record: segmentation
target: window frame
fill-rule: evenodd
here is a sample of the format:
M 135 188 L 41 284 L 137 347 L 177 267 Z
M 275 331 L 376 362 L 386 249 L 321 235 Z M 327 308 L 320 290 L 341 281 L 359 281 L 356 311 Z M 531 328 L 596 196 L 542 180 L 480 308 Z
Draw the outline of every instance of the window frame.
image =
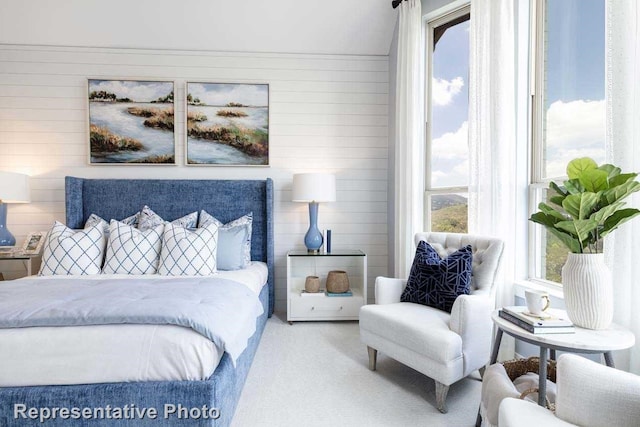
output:
M 465 15 L 469 15 L 469 23 L 471 20 L 471 3 L 467 1 L 454 5 L 456 6 L 436 15 L 426 20 L 425 27 L 425 82 L 425 163 L 423 209 L 423 222 L 424 230 L 431 231 L 431 218 L 432 196 L 440 194 L 460 194 L 469 192 L 468 186 L 441 187 L 435 188 L 432 187 L 431 173 L 431 161 L 432 139 L 431 135 L 432 109 L 433 64 L 434 42 L 433 35 L 435 28 L 442 26 Z
M 538 211 L 538 204 L 542 201 L 544 192 L 552 181 L 561 186 L 568 176 L 544 177 L 544 140 L 546 123 L 544 103 L 546 52 L 545 26 L 546 8 L 547 0 L 530 0 L 529 5 L 530 44 L 529 58 L 530 116 L 531 122 L 529 160 L 530 173 L 527 191 L 528 210 L 528 218 L 534 213 Z M 542 278 L 544 274 L 543 268 L 545 228 L 528 220 L 528 249 L 527 281 L 552 289 L 561 290 L 563 284 Z

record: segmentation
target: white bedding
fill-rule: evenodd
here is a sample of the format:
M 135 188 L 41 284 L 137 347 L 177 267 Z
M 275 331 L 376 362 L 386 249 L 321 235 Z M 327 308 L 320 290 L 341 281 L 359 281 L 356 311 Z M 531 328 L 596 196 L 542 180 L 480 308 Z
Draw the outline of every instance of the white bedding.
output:
M 0 386 L 57 385 L 117 382 L 190 380 L 204 380 L 212 375 L 223 354 L 213 342 L 191 329 L 172 325 L 100 325 L 96 326 L 40 327 L 0 329 Z M 253 262 L 248 269 L 235 271 L 220 271 L 216 276 L 240 282 L 258 294 L 266 283 L 268 271 L 265 263 Z M 141 277 L 121 275 L 92 276 L 97 280 L 122 277 Z M 87 278 L 87 276 L 59 276 L 60 281 L 78 277 Z

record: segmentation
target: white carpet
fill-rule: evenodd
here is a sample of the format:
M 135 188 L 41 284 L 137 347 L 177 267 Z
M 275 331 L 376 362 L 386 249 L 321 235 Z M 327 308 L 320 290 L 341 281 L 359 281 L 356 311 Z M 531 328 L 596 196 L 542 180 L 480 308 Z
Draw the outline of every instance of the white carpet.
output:
M 477 374 L 452 385 L 447 398 L 449 414 L 440 414 L 435 407 L 435 388 L 433 380 L 379 353 L 376 372 L 369 370 L 366 346 L 360 342 L 358 322 L 299 322 L 289 325 L 282 314 L 276 314 L 268 321 L 235 414 L 232 427 L 251 427 L 274 426 L 281 427 L 394 426 L 474 426 L 480 398 L 481 383 Z

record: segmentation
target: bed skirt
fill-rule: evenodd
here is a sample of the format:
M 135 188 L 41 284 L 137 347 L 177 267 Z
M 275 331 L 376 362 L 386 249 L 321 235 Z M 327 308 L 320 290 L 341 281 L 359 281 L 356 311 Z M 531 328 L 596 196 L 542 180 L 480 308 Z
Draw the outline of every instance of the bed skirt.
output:
M 269 309 L 269 287 L 264 286 L 259 296 L 265 311 L 257 320 L 256 331 L 234 367 L 229 356 L 225 353 L 210 379 L 203 381 L 179 381 L 124 383 L 110 383 L 64 386 L 0 387 L 0 426 L 87 426 L 140 426 L 169 427 L 178 425 L 226 427 L 230 425 L 247 376 L 265 326 Z M 71 412 L 64 414 L 58 409 L 53 417 L 56 408 L 65 408 Z M 35 419 L 31 419 L 31 411 L 38 411 Z

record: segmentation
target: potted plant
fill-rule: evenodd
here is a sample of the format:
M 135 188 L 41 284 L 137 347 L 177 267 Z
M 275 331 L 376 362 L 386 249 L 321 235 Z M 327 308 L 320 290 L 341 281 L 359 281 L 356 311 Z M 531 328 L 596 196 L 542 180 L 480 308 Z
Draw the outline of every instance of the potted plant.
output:
M 562 267 L 562 278 L 567 314 L 575 325 L 591 329 L 604 329 L 610 325 L 613 315 L 613 295 L 611 274 L 604 262 L 602 239 L 625 222 L 639 215 L 640 210 L 633 208 L 625 208 L 623 200 L 633 193 L 640 190 L 640 183 L 635 180 L 637 173 L 622 173 L 620 168 L 610 164 L 598 165 L 593 159 L 586 157 L 572 160 L 566 168 L 568 178 L 562 187 L 551 181 L 549 188 L 554 195 L 549 198 L 549 204 L 543 202 L 538 205 L 539 211 L 531 216 L 530 220 L 543 226 L 567 246 L 570 251 L 566 264 Z

